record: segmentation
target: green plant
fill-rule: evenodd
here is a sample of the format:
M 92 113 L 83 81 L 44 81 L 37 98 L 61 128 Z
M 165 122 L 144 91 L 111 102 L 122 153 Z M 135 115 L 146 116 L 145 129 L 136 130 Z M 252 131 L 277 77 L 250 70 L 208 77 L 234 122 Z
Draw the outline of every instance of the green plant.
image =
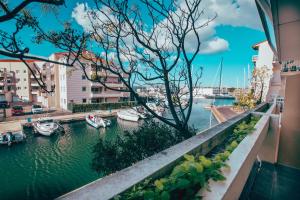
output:
M 149 120 L 144 122 L 138 129 L 130 131 L 125 131 L 124 133 L 118 134 L 112 140 L 110 136 L 101 138 L 95 146 L 93 151 L 94 157 L 92 163 L 92 168 L 97 171 L 106 174 L 108 174 L 127 167 L 137 162 L 163 150 L 180 142 L 194 135 L 196 131 L 191 130 L 189 134 L 180 132 L 173 128 L 162 123 L 153 120 Z
M 68 109 L 72 111 L 73 113 L 82 112 L 88 112 L 96 110 L 101 110 L 116 109 L 124 107 L 129 107 L 136 106 L 137 104 L 137 102 L 133 101 L 124 101 L 124 102 L 106 103 L 100 103 L 82 104 L 76 104 L 72 103 L 68 104 Z
M 154 180 L 148 179 L 132 188 L 132 189 L 117 197 L 117 199 L 124 199 L 137 200 L 148 199 L 154 200 L 159 199 L 164 200 L 173 199 L 177 199 L 181 200 L 186 199 L 202 199 L 198 192 L 202 188 L 208 187 L 207 183 L 210 178 L 215 181 L 224 180 L 225 178 L 221 172 L 221 167 L 227 167 L 226 162 L 230 155 L 246 135 L 252 132 L 256 123 L 260 119 L 257 117 L 252 117 L 248 124 L 244 121 L 237 125 L 232 134 L 231 139 L 226 142 L 225 147 L 222 151 L 209 158 L 202 155 L 198 156 L 188 155 L 184 155 L 184 160 L 174 167 L 170 174 L 159 179 Z
M 219 180 L 224 180 L 225 178 L 221 173 L 220 168 L 226 165 L 224 161 L 228 158 L 228 154 L 218 154 L 214 159 L 210 159 L 203 156 L 196 157 L 192 155 L 184 155 L 184 161 L 173 169 L 169 176 L 155 180 L 154 182 L 147 180 L 139 186 L 135 187 L 129 192 L 124 195 L 121 199 L 185 199 L 189 199 L 200 198 L 195 196 L 199 188 L 206 187 L 208 179 Z
M 239 110 L 245 110 L 254 108 L 256 105 L 256 101 L 254 97 L 254 95 L 252 91 L 251 91 L 247 93 L 242 93 L 241 91 L 241 93 L 237 95 L 237 102 L 234 103 L 234 107 Z

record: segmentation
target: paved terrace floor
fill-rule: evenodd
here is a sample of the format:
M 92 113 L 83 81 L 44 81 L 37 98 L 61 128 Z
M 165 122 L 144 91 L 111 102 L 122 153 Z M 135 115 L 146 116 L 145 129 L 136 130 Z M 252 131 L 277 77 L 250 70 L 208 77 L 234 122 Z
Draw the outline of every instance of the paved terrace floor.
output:
M 270 163 L 263 162 L 261 168 L 255 173 L 255 177 L 252 186 L 248 195 L 241 198 L 243 200 L 277 200 L 288 199 L 292 200 L 296 199 L 300 199 L 300 170 L 295 169 L 288 167 L 280 165 L 274 165 Z

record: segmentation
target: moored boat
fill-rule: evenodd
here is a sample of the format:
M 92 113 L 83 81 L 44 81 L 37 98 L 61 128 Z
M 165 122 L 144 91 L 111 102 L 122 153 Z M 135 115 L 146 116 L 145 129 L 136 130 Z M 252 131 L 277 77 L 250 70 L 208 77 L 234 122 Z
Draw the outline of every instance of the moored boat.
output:
M 117 112 L 117 114 L 118 118 L 129 121 L 132 121 L 137 122 L 139 120 L 140 116 L 134 112 L 130 112 L 129 110 L 124 110 Z
M 166 110 L 161 106 L 156 105 L 156 103 L 151 103 L 149 102 L 145 104 L 147 105 L 147 106 L 158 115 L 161 116 L 162 116 L 164 111 Z M 151 115 L 151 113 L 149 112 L 147 113 Z
M 85 118 L 87 123 L 95 128 L 105 127 L 110 126 L 111 122 L 110 120 L 104 119 L 102 117 L 95 115 L 90 114 L 85 117 L 87 118 Z
M 33 123 L 33 125 L 35 133 L 37 133 L 46 136 L 50 136 L 60 131 L 61 127 L 58 123 L 51 119 L 41 119 L 36 122 Z
M 13 132 L 11 131 L 7 131 L 9 132 L 1 133 L 0 136 L 0 144 L 7 144 L 9 147 L 12 143 L 16 143 L 24 141 L 26 139 L 26 135 L 21 131 L 17 131 Z
M 147 118 L 146 113 L 144 108 L 140 106 L 136 106 L 138 107 L 134 107 L 131 109 L 127 111 L 129 112 L 139 116 L 140 118 L 145 119 Z

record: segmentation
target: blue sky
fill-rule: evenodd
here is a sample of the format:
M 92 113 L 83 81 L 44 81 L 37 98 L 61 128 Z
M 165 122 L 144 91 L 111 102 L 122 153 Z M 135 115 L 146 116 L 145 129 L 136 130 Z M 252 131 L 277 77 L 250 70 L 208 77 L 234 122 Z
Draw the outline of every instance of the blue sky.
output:
M 265 36 L 262 30 L 259 17 L 253 0 L 204 0 L 202 6 L 206 7 L 208 15 L 212 13 L 217 13 L 218 17 L 210 26 L 201 33 L 202 43 L 202 53 L 198 55 L 194 63 L 194 67 L 204 66 L 202 81 L 202 85 L 207 86 L 217 85 L 217 82 L 213 83 L 214 78 L 222 56 L 224 58 L 223 65 L 223 85 L 228 87 L 235 86 L 239 78 L 239 85 L 243 86 L 243 76 L 244 70 L 249 63 L 252 70 L 253 68 L 251 57 L 257 53 L 252 49 L 252 45 L 261 41 L 265 40 Z M 76 27 L 81 28 L 85 26 L 85 21 L 83 19 L 84 10 L 80 6 L 84 5 L 93 8 L 92 2 L 82 0 L 80 1 L 67 1 L 67 5 L 59 9 L 59 17 L 61 21 L 67 20 L 71 20 Z M 30 53 L 43 56 L 48 56 L 52 53 L 58 51 L 52 46 L 47 44 L 37 45 L 33 45 L 31 41 L 32 32 L 25 31 L 19 36 L 30 49 Z M 39 6 L 33 5 L 31 7 L 35 16 L 40 20 L 41 24 L 49 30 L 54 29 L 60 26 L 56 19 L 53 15 L 45 14 L 41 11 Z M 13 28 L 12 24 L 8 23 L 0 26 L 1 30 L 9 30 Z M 78 12 L 72 16 L 72 13 L 76 7 Z

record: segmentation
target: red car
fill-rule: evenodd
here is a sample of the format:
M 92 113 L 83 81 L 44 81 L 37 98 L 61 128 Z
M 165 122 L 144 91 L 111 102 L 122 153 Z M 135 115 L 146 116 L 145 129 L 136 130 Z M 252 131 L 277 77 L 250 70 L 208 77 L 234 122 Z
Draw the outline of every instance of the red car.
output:
M 21 106 L 13 106 L 11 110 L 11 114 L 14 116 L 15 115 L 23 115 L 24 114 L 23 107 Z

